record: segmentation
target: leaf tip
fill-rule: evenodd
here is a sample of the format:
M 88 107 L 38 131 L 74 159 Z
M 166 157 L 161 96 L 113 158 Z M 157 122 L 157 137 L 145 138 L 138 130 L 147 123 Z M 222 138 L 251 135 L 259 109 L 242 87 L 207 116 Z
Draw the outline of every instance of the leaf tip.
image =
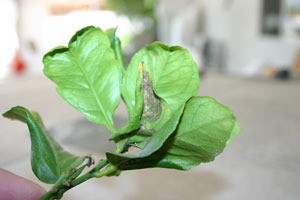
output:
M 77 31 L 72 37 L 69 42 L 69 45 L 75 41 L 76 41 L 77 38 L 82 35 L 86 32 L 93 29 L 98 29 L 94 26 L 87 26 Z
M 3 117 L 13 120 L 19 120 L 23 122 L 26 122 L 26 112 L 29 111 L 25 108 L 21 106 L 16 106 L 14 107 L 13 107 L 9 110 L 2 114 Z

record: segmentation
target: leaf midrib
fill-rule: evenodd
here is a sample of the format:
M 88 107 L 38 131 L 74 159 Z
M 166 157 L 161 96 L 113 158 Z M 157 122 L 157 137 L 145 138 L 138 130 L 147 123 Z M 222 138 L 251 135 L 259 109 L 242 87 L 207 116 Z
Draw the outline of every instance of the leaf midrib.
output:
M 53 145 L 49 140 L 49 139 L 46 134 L 44 136 L 43 134 L 41 135 L 38 134 L 37 138 L 38 137 L 43 138 L 43 141 L 46 142 L 46 146 L 50 147 L 51 153 L 54 157 L 55 166 L 55 169 L 49 166 L 46 167 L 52 172 L 56 179 L 58 179 L 61 173 L 59 167 L 57 167 L 59 162 L 58 160 L 58 156 L 54 146 Z M 33 116 L 31 112 L 28 110 L 24 108 L 26 115 L 26 123 L 32 125 L 32 128 L 36 130 L 34 131 L 38 133 L 42 132 L 46 133 L 46 131 L 43 124 L 38 123 L 38 121 L 35 116 Z M 46 158 L 42 157 L 43 161 L 47 163 Z M 30 131 L 30 136 L 32 139 L 32 134 Z
M 83 66 L 82 67 L 81 63 L 73 53 L 72 51 L 71 54 L 74 59 L 76 63 L 79 67 L 83 75 L 87 82 L 89 87 L 92 92 L 92 93 L 96 100 L 97 104 L 99 107 L 101 112 L 104 117 L 104 118 L 107 123 L 107 128 L 112 131 L 113 130 L 114 130 L 112 121 L 109 119 L 108 119 L 103 107 L 95 90 L 87 74 L 87 72 Z

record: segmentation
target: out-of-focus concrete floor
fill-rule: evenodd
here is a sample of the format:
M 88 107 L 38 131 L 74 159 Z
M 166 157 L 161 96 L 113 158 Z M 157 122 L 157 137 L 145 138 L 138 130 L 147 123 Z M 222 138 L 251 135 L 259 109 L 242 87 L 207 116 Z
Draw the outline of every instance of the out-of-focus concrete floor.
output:
M 77 200 L 81 199 L 92 200 L 100 199 L 123 200 L 182 200 L 264 200 L 268 199 L 277 200 L 296 200 L 300 198 L 300 82 L 295 80 L 285 82 L 272 80 L 252 79 L 244 79 L 213 74 L 208 74 L 201 82 L 200 95 L 207 95 L 211 96 L 234 109 L 237 117 L 242 127 L 242 132 L 225 150 L 214 162 L 203 164 L 190 171 L 185 172 L 165 169 L 151 169 L 123 172 L 120 177 L 111 177 L 100 180 L 91 180 L 66 193 L 64 199 Z M 107 134 L 102 135 L 93 133 L 97 128 L 84 121 L 79 113 L 62 101 L 55 91 L 54 85 L 47 79 L 43 77 L 12 77 L 0 83 L 0 109 L 1 113 L 16 105 L 22 105 L 40 113 L 47 127 L 51 129 L 56 139 L 61 142 L 66 149 L 84 155 L 92 153 L 98 158 L 102 158 L 106 149 L 114 147 L 106 142 Z M 14 122 L 0 117 L 0 167 L 11 171 L 34 181 L 38 182 L 31 171 L 29 162 L 30 140 L 26 126 L 18 122 Z M 117 110 L 116 118 L 122 121 L 126 118 L 125 106 Z M 42 184 L 46 188 L 50 187 Z

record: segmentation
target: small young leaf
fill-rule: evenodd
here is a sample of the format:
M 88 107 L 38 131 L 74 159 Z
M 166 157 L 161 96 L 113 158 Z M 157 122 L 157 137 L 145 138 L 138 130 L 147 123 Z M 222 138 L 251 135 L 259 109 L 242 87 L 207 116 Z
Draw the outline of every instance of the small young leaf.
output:
M 194 97 L 187 102 L 187 103 L 181 120 L 176 131 L 167 141 L 162 148 L 153 154 L 147 157 L 131 159 L 126 161 L 119 167 L 123 170 L 146 168 L 150 167 L 173 168 L 183 170 L 187 170 L 204 162 L 208 162 L 214 160 L 215 157 L 222 152 L 228 141 L 233 138 L 232 132 L 236 135 L 238 130 L 236 126 L 237 124 L 234 116 L 231 110 L 209 97 Z
M 3 116 L 14 120 L 19 120 L 27 124 L 30 132 L 31 144 L 31 163 L 32 169 L 37 178 L 46 183 L 50 183 L 54 184 L 64 173 L 73 168 L 75 168 L 82 163 L 84 157 L 79 157 L 71 154 L 63 150 L 61 146 L 55 142 L 49 134 L 44 126 L 40 117 L 37 112 L 31 112 L 27 109 L 21 106 L 17 106 L 3 114 Z
M 109 139 L 112 140 L 113 140 L 120 136 L 128 133 L 135 130 L 140 128 L 141 121 L 141 117 L 143 109 L 144 103 L 143 104 L 142 85 L 142 79 L 140 78 L 136 80 L 135 95 L 135 107 L 131 107 L 127 106 L 128 112 L 129 121 L 120 129 L 114 132 Z M 126 91 L 127 91 L 126 87 L 127 87 L 125 84 L 121 83 L 121 94 L 126 96 Z M 125 71 L 125 75 L 126 77 L 126 73 Z
M 121 67 L 121 71 L 123 74 L 125 70 L 124 65 L 124 59 L 122 51 L 121 43 L 120 39 L 116 36 L 116 28 L 112 28 L 105 31 L 105 32 L 109 39 L 111 44 L 111 48 L 113 49 L 117 60 L 118 60 L 120 64 L 119 66 Z
M 109 161 L 113 164 L 118 166 L 123 163 L 128 161 L 129 160 L 139 158 L 143 158 L 148 156 L 154 153 L 160 149 L 175 129 L 180 119 L 180 117 L 184 107 L 184 105 L 177 110 L 165 125 L 156 132 L 150 137 L 149 137 L 142 150 L 136 153 L 132 154 L 128 154 L 108 153 L 106 154 Z
M 156 42 L 147 46 L 136 53 L 129 64 L 127 71 L 127 76 L 124 77 L 124 82 L 127 86 L 126 94 L 124 97 L 125 102 L 128 102 L 128 107 L 135 107 L 135 97 L 134 93 L 135 83 L 139 75 L 138 68 L 141 62 L 143 63 L 143 83 L 149 85 L 148 92 L 151 92 L 149 88 L 152 87 L 154 96 L 160 103 L 160 107 L 159 116 L 153 118 L 158 120 L 147 122 L 146 119 L 144 125 L 148 129 L 153 129 L 155 131 L 161 128 L 170 118 L 177 109 L 183 105 L 188 99 L 197 94 L 199 87 L 199 81 L 198 68 L 190 53 L 184 48 L 177 46 L 169 46 Z M 154 99 L 153 97 L 151 102 L 147 102 L 144 94 L 144 109 L 149 104 L 153 103 Z
M 160 43 L 156 42 L 147 46 L 134 55 L 125 73 L 122 83 L 124 86 L 121 90 L 122 96 L 126 104 L 128 110 L 129 116 L 136 116 L 136 107 L 140 107 L 141 103 L 137 98 L 137 93 L 141 86 L 135 83 L 141 78 L 141 72 L 142 74 L 142 90 L 144 105 L 141 121 L 142 128 L 149 132 L 156 132 L 165 125 L 174 114 L 188 99 L 197 94 L 199 87 L 199 79 L 197 66 L 189 52 L 185 49 L 181 47 L 175 46 L 170 47 Z M 113 135 L 112 139 L 127 133 L 128 132 L 119 132 Z M 177 118 L 182 114 L 179 112 Z
M 120 86 L 121 68 L 120 63 L 117 59 L 113 49 L 111 47 L 111 43 L 107 35 L 101 30 L 101 29 L 90 26 L 92 27 L 87 27 L 77 32 L 70 41 L 68 47 L 59 47 L 46 54 L 43 59 L 44 67 L 44 73 L 53 81 L 57 84 L 57 91 L 67 102 L 86 116 L 86 118 L 95 123 L 104 125 L 111 131 L 115 130 L 113 123 L 113 114 L 120 101 Z

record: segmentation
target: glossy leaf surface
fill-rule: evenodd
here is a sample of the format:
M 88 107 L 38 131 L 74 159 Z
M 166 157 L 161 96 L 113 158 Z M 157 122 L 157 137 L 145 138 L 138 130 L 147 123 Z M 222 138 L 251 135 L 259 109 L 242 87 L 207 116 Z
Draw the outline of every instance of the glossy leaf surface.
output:
M 116 131 L 111 135 L 110 140 L 112 140 L 120 136 L 128 133 L 135 130 L 139 129 L 141 124 L 141 118 L 143 110 L 144 102 L 143 104 L 142 85 L 142 77 L 138 78 L 136 82 L 135 93 L 135 107 L 129 107 L 126 103 L 128 114 L 129 121 L 120 129 Z M 121 86 L 121 93 L 123 97 L 124 91 L 126 96 L 127 87 L 122 81 Z M 125 76 L 127 76 L 127 72 L 125 72 Z
M 146 131 L 154 133 L 164 126 L 166 122 L 168 122 L 173 115 L 188 99 L 197 94 L 199 87 L 199 79 L 197 66 L 189 52 L 184 48 L 176 46 L 169 46 L 156 42 L 155 42 L 142 49 L 134 55 L 127 69 L 122 83 L 124 86 L 122 89 L 122 95 L 127 107 L 130 116 L 134 116 L 136 108 L 140 106 L 140 103 L 138 104 L 136 92 L 138 85 L 136 84 L 142 73 L 142 90 L 144 102 L 144 106 L 143 113 L 141 117 L 141 124 L 145 129 Z M 120 132 L 117 136 L 122 135 Z
M 141 62 L 143 63 L 143 71 L 149 75 L 149 81 L 153 88 L 154 93 L 160 102 L 161 104 L 161 114 L 158 120 L 150 122 L 149 124 L 144 124 L 150 128 L 161 128 L 169 119 L 173 113 L 175 111 L 181 106 L 191 97 L 197 94 L 199 87 L 199 78 L 197 66 L 190 53 L 184 48 L 176 46 L 168 46 L 157 42 L 151 44 L 137 52 L 132 59 L 128 67 L 128 76 L 125 77 L 124 82 L 128 88 L 127 94 L 123 96 L 129 107 L 135 107 L 135 96 L 133 90 L 130 88 L 135 88 L 135 83 L 138 76 L 138 68 Z
M 116 36 L 116 29 L 114 28 L 112 28 L 105 31 L 105 32 L 109 39 L 111 44 L 111 48 L 113 49 L 117 60 L 119 61 L 122 73 L 124 73 L 125 68 L 124 67 L 124 59 L 122 51 L 121 43 L 120 39 Z
M 13 108 L 7 112 L 2 115 L 6 117 L 14 120 L 18 120 L 23 122 L 27 124 L 30 132 L 31 144 L 31 163 L 32 169 L 37 178 L 46 183 L 55 183 L 63 174 L 71 169 L 76 167 L 82 163 L 84 157 L 79 157 L 71 154 L 63 149 L 58 143 L 56 143 L 46 130 L 40 117 L 37 112 L 31 112 L 23 107 L 19 106 Z
M 125 154 L 107 153 L 107 157 L 109 161 L 113 164 L 117 165 L 117 166 L 132 159 L 141 158 L 143 158 L 149 156 L 159 150 L 163 145 L 167 139 L 168 139 L 175 129 L 180 119 L 181 114 L 184 106 L 183 106 L 179 108 L 169 120 L 169 121 L 165 123 L 165 125 L 156 132 L 150 137 L 149 137 L 142 150 L 136 153 L 132 154 Z
M 105 125 L 110 131 L 114 131 L 113 120 L 114 111 L 119 104 L 120 96 L 120 78 L 121 74 L 120 69 L 121 68 L 120 63 L 116 58 L 114 51 L 111 47 L 111 42 L 106 34 L 101 29 L 93 27 L 86 27 L 75 34 L 70 41 L 68 47 L 59 47 L 51 51 L 45 55 L 43 60 L 44 66 L 44 73 L 53 81 L 57 84 L 57 92 L 70 104 L 86 116 L 86 118 L 95 123 Z
M 217 155 L 221 153 L 226 145 L 227 141 L 233 137 L 231 134 L 236 127 L 236 120 L 231 110 L 209 97 L 194 97 L 187 102 L 187 103 L 181 120 L 177 129 L 160 150 L 147 157 L 129 160 L 125 162 L 121 167 L 123 169 L 132 169 L 152 167 L 173 168 L 183 170 L 187 170 L 204 162 L 212 161 Z

